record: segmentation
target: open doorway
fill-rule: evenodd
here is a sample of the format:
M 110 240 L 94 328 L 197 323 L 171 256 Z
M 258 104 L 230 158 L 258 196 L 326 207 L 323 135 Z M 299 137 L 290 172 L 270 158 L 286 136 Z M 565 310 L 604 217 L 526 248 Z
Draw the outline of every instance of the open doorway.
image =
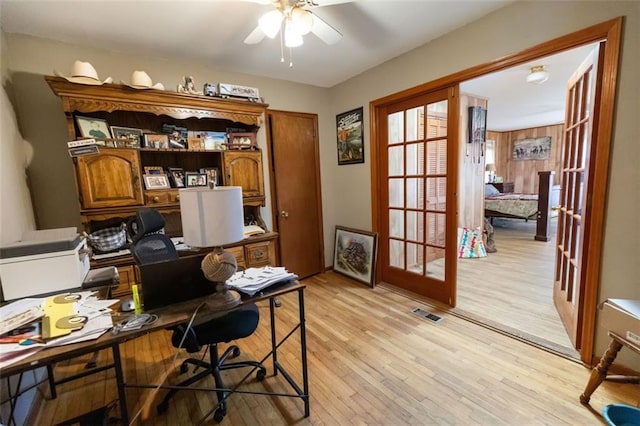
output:
M 388 206 L 386 194 L 390 191 L 386 150 L 390 150 L 386 111 L 390 104 L 397 104 L 450 87 L 452 102 L 459 102 L 459 84 L 468 80 L 526 63 L 587 44 L 598 43 L 600 47 L 597 62 L 597 72 L 593 75 L 597 83 L 591 90 L 595 97 L 592 107 L 593 116 L 583 122 L 589 125 L 588 134 L 592 140 L 583 152 L 588 158 L 589 173 L 584 173 L 583 186 L 576 186 L 584 196 L 579 199 L 585 202 L 580 210 L 580 238 L 575 240 L 579 242 L 570 255 L 580 257 L 581 270 L 568 268 L 572 277 L 577 277 L 569 287 L 563 287 L 563 279 L 554 281 L 554 301 L 558 307 L 557 288 L 563 290 L 567 309 L 562 317 L 565 324 L 567 318 L 572 320 L 573 342 L 577 341 L 581 360 L 589 365 L 593 363 L 593 348 L 595 332 L 596 307 L 600 283 L 599 279 L 603 246 L 604 214 L 606 203 L 610 146 L 613 132 L 613 121 L 616 92 L 623 18 L 621 17 L 580 30 L 485 64 L 479 65 L 373 101 L 370 106 L 372 121 L 371 125 L 372 189 L 373 230 L 379 233 L 380 247 L 390 243 L 389 218 L 381 214 Z M 459 212 L 465 211 L 460 202 L 458 180 L 463 178 L 458 171 L 458 163 L 452 163 L 453 168 L 446 196 L 457 202 L 458 209 L 446 213 L 445 239 L 453 238 L 455 242 Z M 444 303 L 453 308 L 457 305 L 457 279 L 445 288 L 447 297 Z M 377 273 L 377 279 L 401 289 L 420 294 L 403 280 L 390 280 Z M 450 279 L 457 274 L 457 264 L 453 261 L 451 267 L 446 269 L 445 274 Z M 457 244 L 448 244 L 445 252 L 450 256 L 457 256 Z M 388 265 L 389 257 L 378 256 L 379 270 Z M 478 171 L 475 175 L 479 177 L 480 187 L 483 188 L 484 172 Z M 568 216 L 562 209 L 568 197 L 562 192 L 561 211 L 563 215 Z M 447 133 L 451 141 L 457 143 L 459 137 Z M 452 142 L 454 154 L 462 148 Z M 460 109 L 456 108 L 457 113 L 449 119 L 458 120 Z
M 509 215 L 511 209 L 526 208 L 526 202 L 511 201 L 523 193 L 523 198 L 538 196 L 538 171 L 552 171 L 551 212 L 549 241 L 538 241 L 533 238 L 536 233 L 536 218 L 531 218 L 530 212 L 512 212 L 524 218 L 494 217 L 488 225 L 495 251 L 480 259 L 458 259 L 457 311 L 463 315 L 554 351 L 579 359 L 579 353 L 575 350 L 554 304 L 553 295 L 557 222 L 562 162 L 562 141 L 564 130 L 567 83 L 574 72 L 598 45 L 590 44 L 541 58 L 516 66 L 460 83 L 461 96 L 473 99 L 480 99 L 487 104 L 487 134 L 481 170 L 485 170 L 485 194 L 494 199 L 493 190 L 506 195 L 503 203 L 491 201 Z M 528 141 L 545 143 L 544 154 L 528 156 L 518 155 L 518 147 Z M 541 83 L 526 81 L 534 67 L 542 67 L 548 74 L 547 80 Z M 464 204 L 477 204 L 483 200 L 471 200 Z M 479 196 L 474 192 L 466 196 Z

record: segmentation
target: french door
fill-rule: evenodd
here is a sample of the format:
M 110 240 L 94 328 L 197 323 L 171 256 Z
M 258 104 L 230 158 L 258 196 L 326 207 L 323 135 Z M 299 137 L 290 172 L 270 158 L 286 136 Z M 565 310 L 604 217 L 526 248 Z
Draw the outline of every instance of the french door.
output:
M 593 185 L 590 175 L 590 163 L 593 159 L 593 136 L 596 129 L 594 125 L 594 111 L 597 111 L 596 82 L 602 69 L 598 66 L 600 49 L 595 48 L 591 55 L 586 59 L 574 73 L 568 82 L 565 127 L 563 138 L 560 201 L 557 232 L 554 289 L 554 303 L 575 349 L 581 349 L 581 337 L 584 303 L 584 287 L 586 282 L 585 265 L 587 246 L 583 243 L 589 238 L 584 232 L 589 229 L 588 225 L 592 191 L 588 189 Z
M 458 107 L 457 86 L 415 96 L 382 106 L 377 111 L 376 123 L 380 126 L 378 149 L 379 162 L 378 191 L 380 210 L 379 249 L 380 257 L 378 263 L 383 281 L 418 294 L 455 306 L 456 244 L 457 233 L 456 214 Z

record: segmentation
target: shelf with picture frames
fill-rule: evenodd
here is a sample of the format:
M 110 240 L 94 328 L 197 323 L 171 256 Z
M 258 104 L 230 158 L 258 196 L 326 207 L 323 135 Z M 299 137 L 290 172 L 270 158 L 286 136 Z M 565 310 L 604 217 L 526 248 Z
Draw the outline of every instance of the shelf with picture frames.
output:
M 72 83 L 60 77 L 44 76 L 55 94 L 60 97 L 67 124 L 69 140 L 84 138 L 76 117 L 99 121 L 102 129 L 114 127 L 138 134 L 161 134 L 170 125 L 196 133 L 216 132 L 221 134 L 229 129 L 243 129 L 242 135 L 250 140 L 251 150 L 198 150 L 172 147 L 150 148 L 124 144 L 100 144 L 98 154 L 74 157 L 74 168 L 81 220 L 85 231 L 89 234 L 98 230 L 119 225 L 135 215 L 138 208 L 145 206 L 157 208 L 166 219 L 165 231 L 169 236 L 178 237 L 182 234 L 180 214 L 180 176 L 185 187 L 188 183 L 199 185 L 212 177 L 214 169 L 219 185 L 242 186 L 245 219 L 266 229 L 259 210 L 265 205 L 262 153 L 255 143 L 255 134 L 262 123 L 264 113 L 268 105 L 244 100 L 226 99 L 158 90 L 137 90 L 125 85 L 111 84 L 92 86 Z M 267 232 L 234 245 L 234 254 L 242 266 L 277 265 L 277 234 Z M 122 280 L 120 293 L 126 293 L 137 278 L 132 258 L 125 256 L 92 262 L 97 266 L 117 265 Z M 105 142 L 116 140 L 108 137 Z

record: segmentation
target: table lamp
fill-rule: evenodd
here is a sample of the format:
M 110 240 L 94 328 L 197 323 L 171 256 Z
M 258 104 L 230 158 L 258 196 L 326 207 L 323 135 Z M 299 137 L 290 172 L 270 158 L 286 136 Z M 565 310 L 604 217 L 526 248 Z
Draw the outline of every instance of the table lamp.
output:
M 216 283 L 216 292 L 207 302 L 212 308 L 219 309 L 232 308 L 240 303 L 240 295 L 235 291 L 229 289 L 225 283 L 237 270 L 237 263 L 235 257 L 230 253 L 224 250 L 221 246 L 241 241 L 244 237 L 244 220 L 241 187 L 226 186 L 211 188 L 193 188 L 180 190 L 180 204 L 184 244 L 197 248 L 213 247 L 213 251 L 204 257 L 201 266 L 204 276 L 210 281 Z
M 494 163 L 487 163 L 485 167 L 485 171 L 489 172 L 489 178 L 488 182 L 494 182 L 494 174 L 496 171 L 496 167 Z

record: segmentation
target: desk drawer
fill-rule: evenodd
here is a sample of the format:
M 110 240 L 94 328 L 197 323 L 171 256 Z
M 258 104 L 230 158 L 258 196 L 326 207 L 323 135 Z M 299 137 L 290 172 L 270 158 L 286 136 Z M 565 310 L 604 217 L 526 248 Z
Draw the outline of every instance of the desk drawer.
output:
M 136 283 L 134 271 L 134 266 L 133 265 L 129 266 L 121 266 L 117 268 L 119 276 L 119 282 L 118 286 L 112 288 L 111 292 L 113 297 L 116 298 L 130 296 L 131 294 L 131 286 Z
M 247 267 L 260 267 L 274 264 L 273 263 L 274 253 L 271 253 L 274 251 L 271 242 L 267 241 L 255 243 L 245 245 L 245 256 Z
M 162 204 L 179 203 L 179 194 L 177 190 L 151 190 L 149 191 L 145 191 L 144 193 L 145 205 Z
M 238 268 L 242 268 L 243 269 L 247 267 L 245 260 L 244 251 L 242 246 L 237 246 L 233 247 L 225 248 L 225 251 L 227 251 L 234 255 L 236 259 L 238 266 Z

